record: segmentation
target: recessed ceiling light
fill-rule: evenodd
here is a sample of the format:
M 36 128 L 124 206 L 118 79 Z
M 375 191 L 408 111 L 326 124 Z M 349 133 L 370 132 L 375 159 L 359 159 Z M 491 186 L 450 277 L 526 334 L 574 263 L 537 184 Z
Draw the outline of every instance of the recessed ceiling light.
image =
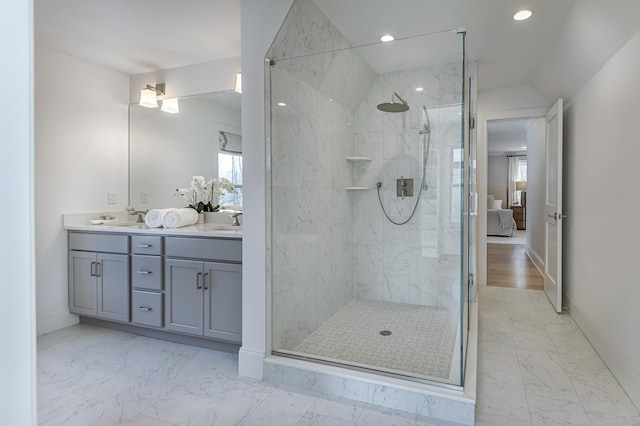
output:
M 286 106 L 286 103 L 282 102 L 278 102 L 277 105 L 278 106 L 282 107 Z
M 392 35 L 386 34 L 379 39 L 383 42 L 389 42 L 394 40 L 394 37 Z
M 421 92 L 424 91 L 424 88 L 422 87 L 418 87 L 414 90 L 417 92 Z
M 517 21 L 522 21 L 527 19 L 531 17 L 532 16 L 532 12 L 529 10 L 522 10 L 520 11 L 519 11 L 513 15 L 513 19 Z

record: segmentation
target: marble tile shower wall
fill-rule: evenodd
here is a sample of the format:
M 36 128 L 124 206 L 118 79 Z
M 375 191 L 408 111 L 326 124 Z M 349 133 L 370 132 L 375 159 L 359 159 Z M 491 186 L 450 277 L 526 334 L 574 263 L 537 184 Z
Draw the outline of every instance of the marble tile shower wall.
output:
M 336 102 L 331 101 L 301 80 L 281 69 L 272 71 L 272 85 L 276 86 L 273 92 L 287 94 L 286 107 L 275 107 L 272 131 L 272 254 L 273 342 L 275 349 L 292 349 L 353 297 L 352 268 L 351 257 L 352 203 L 345 190 L 350 178 L 345 159 L 351 153 L 353 145 L 353 112 Z
M 377 75 L 355 50 L 334 51 L 350 45 L 312 0 L 296 0 L 267 54 L 277 63 L 270 70 L 272 113 L 271 146 L 271 247 L 272 341 L 273 349 L 292 349 L 353 298 L 353 202 L 344 189 L 350 185 L 351 177 L 345 157 L 353 154 L 355 109 Z M 287 106 L 274 106 L 281 101 Z
M 460 193 L 461 163 L 457 159 L 461 145 L 461 70 L 461 64 L 447 64 L 427 68 L 382 74 L 377 77 L 356 112 L 355 155 L 370 157 L 372 162 L 359 166 L 356 185 L 375 188 L 355 194 L 354 226 L 355 296 L 361 298 L 428 305 L 450 308 L 458 306 L 460 295 L 460 273 L 461 251 Z M 419 188 L 421 175 L 421 137 L 418 132 L 422 124 L 422 105 L 427 107 L 432 128 L 428 163 L 425 182 L 428 188 L 423 194 L 414 218 L 406 225 L 396 226 L 385 219 L 376 195 L 376 182 L 382 182 L 382 199 L 389 215 L 396 221 L 406 219 L 411 214 L 415 201 L 415 197 L 398 198 L 395 191 L 396 179 L 402 177 L 414 179 L 414 189 Z M 385 113 L 377 110 L 376 105 L 384 101 L 389 101 L 394 90 L 409 103 L 411 109 L 404 113 Z M 415 87 L 424 87 L 424 92 L 416 92 Z

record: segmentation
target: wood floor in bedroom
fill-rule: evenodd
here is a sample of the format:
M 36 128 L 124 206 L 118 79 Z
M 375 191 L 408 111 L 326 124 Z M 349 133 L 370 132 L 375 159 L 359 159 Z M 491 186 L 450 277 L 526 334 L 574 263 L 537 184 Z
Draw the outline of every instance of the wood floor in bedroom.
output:
M 526 254 L 524 245 L 494 244 L 487 244 L 487 285 L 501 287 L 540 290 L 544 290 L 544 281 L 542 276 Z

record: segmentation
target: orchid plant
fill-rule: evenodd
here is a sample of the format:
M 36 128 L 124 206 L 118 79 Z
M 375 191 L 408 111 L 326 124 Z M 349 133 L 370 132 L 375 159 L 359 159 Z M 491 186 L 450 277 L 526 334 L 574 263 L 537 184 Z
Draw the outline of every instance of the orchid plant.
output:
M 198 213 L 205 212 L 214 212 L 219 211 L 220 206 L 212 204 L 214 197 L 234 191 L 234 186 L 232 182 L 225 178 L 213 178 L 208 181 L 202 176 L 193 176 L 192 180 L 188 188 L 178 188 L 174 195 L 181 198 L 186 199 L 188 203 L 188 207 L 195 209 Z

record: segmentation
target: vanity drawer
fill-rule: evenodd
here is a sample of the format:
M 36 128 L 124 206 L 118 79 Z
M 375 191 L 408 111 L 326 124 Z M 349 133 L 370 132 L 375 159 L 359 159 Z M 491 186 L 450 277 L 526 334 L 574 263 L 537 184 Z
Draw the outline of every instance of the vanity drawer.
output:
M 132 238 L 132 253 L 137 254 L 162 255 L 162 236 L 156 236 L 133 235 Z
M 84 233 L 70 232 L 68 236 L 68 245 L 70 250 L 88 251 L 112 253 L 129 253 L 129 235 L 111 235 L 95 233 Z
M 242 263 L 242 241 L 233 239 L 209 238 L 197 238 L 167 237 L 165 243 L 166 244 L 165 251 L 166 256 L 170 257 L 191 258 L 196 259 L 224 261 Z
M 132 322 L 135 323 L 158 327 L 163 327 L 163 294 L 159 293 L 136 290 L 133 290 L 132 295 Z
M 131 258 L 131 271 L 132 287 L 137 288 L 143 288 L 157 290 L 163 290 L 163 278 L 162 258 L 158 256 L 132 255 Z

